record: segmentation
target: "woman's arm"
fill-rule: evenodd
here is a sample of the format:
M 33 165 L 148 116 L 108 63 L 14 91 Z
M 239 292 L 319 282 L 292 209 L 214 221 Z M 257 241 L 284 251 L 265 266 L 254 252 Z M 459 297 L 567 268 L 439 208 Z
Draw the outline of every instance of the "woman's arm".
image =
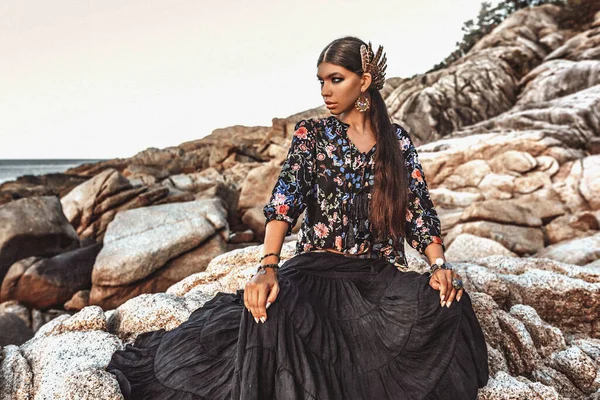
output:
M 278 179 L 273 189 L 269 202 L 264 206 L 263 211 L 266 218 L 265 227 L 265 236 L 263 248 L 263 254 L 272 253 L 280 254 L 285 236 L 289 236 L 294 225 L 306 206 L 306 201 L 312 185 L 312 180 L 316 147 L 315 134 L 313 130 L 314 120 L 302 120 L 296 124 L 292 142 Z M 265 323 L 267 319 L 267 307 L 276 300 L 279 290 L 275 269 L 271 268 L 265 268 L 265 274 L 257 274 L 246 284 L 244 292 L 244 304 L 256 321 Z M 279 258 L 273 254 L 262 259 L 261 264 L 278 263 Z
M 437 258 L 442 258 L 445 262 L 446 260 L 444 254 L 444 248 L 443 244 L 439 244 L 437 243 L 431 242 L 426 248 L 424 252 L 431 266 L 434 263 Z
M 405 223 L 405 229 L 406 239 L 410 246 L 428 257 L 431 265 L 437 257 L 443 258 L 445 247 L 442 239 L 441 230 L 441 223 L 430 197 L 424 171 L 418 157 L 417 151 L 407 131 L 397 124 L 393 124 L 397 127 L 397 134 L 400 140 L 403 153 L 408 180 L 408 207 Z
M 279 177 L 273 189 L 269 202 L 264 206 L 263 211 L 266 218 L 265 227 L 272 220 L 285 221 L 289 223 L 285 236 L 291 235 L 292 228 L 306 207 L 307 199 L 312 188 L 316 154 L 316 146 L 315 119 L 300 120 L 295 126 L 295 130 L 286 160 L 283 164 Z
M 419 161 L 417 151 L 409 135 L 403 128 L 396 124 L 405 160 L 408 178 L 408 207 L 405 228 L 406 237 L 409 244 L 427 257 L 430 265 L 434 263 L 437 258 L 441 258 L 445 260 L 444 253 L 446 249 L 441 236 L 441 223 L 430 197 L 423 168 Z M 455 298 L 459 302 L 463 294 L 463 289 L 458 290 L 452 286 L 453 278 L 461 279 L 459 274 L 452 270 L 437 270 L 430 278 L 430 285 L 434 290 L 439 290 L 441 306 L 450 307 Z
M 248 310 L 253 316 L 256 322 L 265 322 L 267 318 L 267 309 L 276 299 L 279 292 L 279 288 L 276 271 L 270 267 L 266 267 L 264 275 L 257 274 L 246 284 L 244 292 L 244 303 Z M 266 254 L 271 253 L 280 254 L 286 230 L 288 229 L 288 223 L 284 221 L 277 221 L 267 224 L 262 254 Z M 262 259 L 260 263 L 262 265 L 279 263 L 279 256 L 271 255 Z

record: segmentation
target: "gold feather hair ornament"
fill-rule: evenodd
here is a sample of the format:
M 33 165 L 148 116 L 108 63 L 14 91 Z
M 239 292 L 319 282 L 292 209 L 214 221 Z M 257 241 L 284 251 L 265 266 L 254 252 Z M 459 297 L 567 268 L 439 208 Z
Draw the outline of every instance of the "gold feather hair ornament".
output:
M 371 42 L 368 42 L 368 47 L 364 45 L 361 45 L 360 50 L 362 65 L 362 73 L 369 72 L 373 78 L 369 89 L 381 90 L 384 86 L 385 78 L 386 63 L 387 61 L 386 56 L 383 52 L 383 46 L 379 46 L 376 54 L 373 53 Z

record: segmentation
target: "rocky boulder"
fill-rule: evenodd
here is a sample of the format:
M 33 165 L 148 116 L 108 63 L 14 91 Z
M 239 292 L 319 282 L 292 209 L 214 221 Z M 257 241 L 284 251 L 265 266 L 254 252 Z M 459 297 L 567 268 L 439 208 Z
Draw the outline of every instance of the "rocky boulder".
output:
M 50 258 L 32 257 L 21 260 L 13 264 L 5 277 L 0 290 L 0 301 L 15 300 L 30 307 L 42 310 L 53 307 L 60 307 L 78 291 L 91 288 L 91 278 L 92 270 L 96 257 L 102 247 L 99 243 L 89 246 L 69 251 Z
M 96 259 L 92 274 L 92 289 L 90 295 L 90 304 L 97 304 L 106 307 L 120 304 L 143 291 L 139 290 L 132 290 L 132 286 L 143 285 L 147 291 L 160 291 L 147 285 L 161 280 L 167 274 L 173 275 L 177 280 L 183 279 L 183 275 L 203 270 L 208 262 L 192 264 L 181 261 L 177 262 L 173 260 L 200 246 L 204 255 L 212 257 L 222 252 L 229 233 L 225 210 L 220 200 L 213 199 L 146 207 L 119 213 L 110 225 L 104 240 L 104 246 Z
M 35 256 L 45 257 L 55 255 L 79 247 L 79 239 L 76 232 L 63 213 L 59 199 L 53 196 L 35 197 L 22 199 L 0 206 L 0 250 L 0 282 L 3 280 L 10 266 L 15 262 L 24 258 Z

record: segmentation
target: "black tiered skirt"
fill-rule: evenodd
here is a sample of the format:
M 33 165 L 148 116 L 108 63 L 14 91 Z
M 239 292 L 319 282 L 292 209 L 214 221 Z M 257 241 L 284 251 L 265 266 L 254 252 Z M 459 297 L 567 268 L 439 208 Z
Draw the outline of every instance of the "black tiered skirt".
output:
M 243 289 L 233 293 L 220 293 L 191 314 L 190 318 L 174 330 L 162 330 L 140 334 L 134 344 L 115 352 L 106 370 L 115 374 L 126 399 L 196 400 L 201 399 L 286 400 L 431 399 L 476 399 L 478 389 L 488 382 L 488 369 L 486 343 L 467 292 L 449 308 L 440 306 L 439 292 L 430 287 L 428 274 L 401 271 L 385 260 L 348 257 L 330 252 L 308 252 L 297 255 L 283 263 L 278 273 L 280 289 L 277 299 L 268 309 L 266 323 L 256 322 L 243 304 Z

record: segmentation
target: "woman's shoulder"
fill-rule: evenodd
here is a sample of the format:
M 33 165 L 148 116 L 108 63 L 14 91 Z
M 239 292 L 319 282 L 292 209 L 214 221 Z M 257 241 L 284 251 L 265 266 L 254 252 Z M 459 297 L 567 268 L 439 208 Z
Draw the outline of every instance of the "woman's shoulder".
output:
M 323 118 L 315 117 L 307 118 L 299 120 L 295 125 L 294 130 L 296 134 L 300 131 L 300 134 L 309 138 L 315 141 L 324 136 L 328 127 L 332 127 L 335 122 L 332 118 L 336 118 L 332 116 L 330 117 L 321 117 Z
M 341 122 L 333 115 L 326 117 L 314 117 L 302 119 L 297 122 L 295 128 L 296 130 L 304 125 L 307 129 L 311 128 L 316 132 L 320 131 L 324 128 L 329 127 L 333 127 Z
M 299 120 L 295 125 L 295 130 L 297 130 L 301 127 L 305 127 L 310 130 L 313 131 L 317 130 L 323 123 L 324 118 L 320 118 L 312 117 L 311 118 L 307 118 Z
M 294 129 L 296 131 L 302 127 L 312 130 L 312 129 L 314 125 L 314 120 L 313 118 L 310 118 L 306 119 L 302 119 L 297 122 L 296 123 Z
M 414 148 L 414 145 L 410 135 L 406 129 L 401 125 L 399 123 L 393 122 L 392 124 L 394 127 L 396 131 L 395 132 L 397 137 L 401 143 L 401 147 L 404 152 L 408 151 Z
M 409 133 L 408 132 L 403 126 L 396 122 L 393 122 L 392 125 L 395 129 L 395 132 L 398 138 L 400 139 L 407 136 L 410 137 Z

